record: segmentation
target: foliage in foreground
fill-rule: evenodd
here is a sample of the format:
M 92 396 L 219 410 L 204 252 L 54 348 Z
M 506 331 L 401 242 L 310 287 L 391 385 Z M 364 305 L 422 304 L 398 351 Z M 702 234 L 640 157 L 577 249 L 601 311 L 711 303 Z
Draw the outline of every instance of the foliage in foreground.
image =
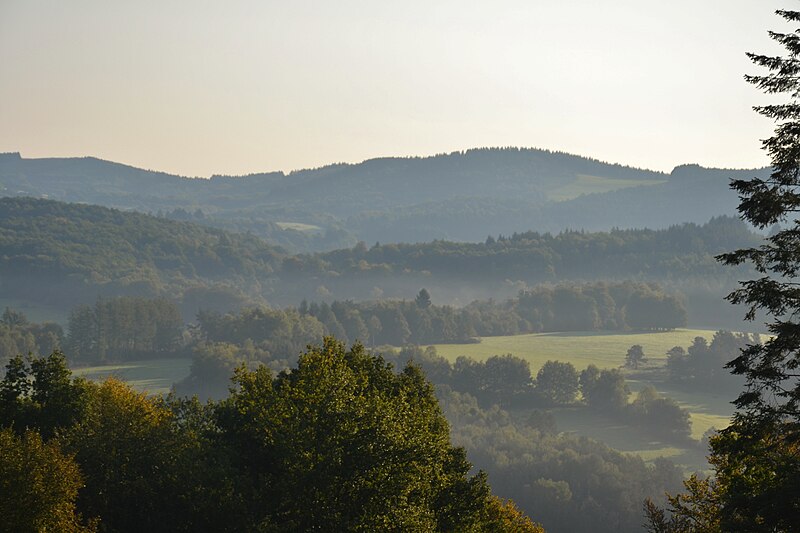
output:
M 642 499 L 647 496 L 658 498 L 666 491 L 676 490 L 681 486 L 682 472 L 667 459 L 656 459 L 650 466 L 639 456 L 618 452 L 597 441 L 558 432 L 550 415 L 535 410 L 526 419 L 497 407 L 482 408 L 473 396 L 442 387 L 437 394 L 448 418 L 453 425 L 453 441 L 469 451 L 469 458 L 476 466 L 489 472 L 495 493 L 504 497 L 512 497 L 522 510 L 535 510 L 535 516 L 550 532 L 635 533 L 641 532 L 642 514 Z
M 752 264 L 761 277 L 755 280 L 742 282 L 741 287 L 727 298 L 733 303 L 748 306 L 747 318 L 753 320 L 759 310 L 771 319 L 767 326 L 772 338 L 745 347 L 727 366 L 732 372 L 745 378 L 745 388 L 736 401 L 737 410 L 730 426 L 711 439 L 711 461 L 716 477 L 708 482 L 692 479 L 686 483 L 686 493 L 670 499 L 671 515 L 651 505 L 646 505 L 650 530 L 658 532 L 711 531 L 746 531 L 751 532 L 800 531 L 800 334 L 798 288 L 795 280 L 800 270 L 800 222 L 796 214 L 800 205 L 800 144 L 797 133 L 800 126 L 800 78 L 800 28 L 788 33 L 770 32 L 770 36 L 787 49 L 783 57 L 748 54 L 753 62 L 769 71 L 766 75 L 746 76 L 747 80 L 769 94 L 786 94 L 788 103 L 756 107 L 757 112 L 777 122 L 774 135 L 762 143 L 772 159 L 772 173 L 768 179 L 733 180 L 732 186 L 740 195 L 739 210 L 743 219 L 763 229 L 779 224 L 789 224 L 785 230 L 778 227 L 762 246 L 736 250 L 718 258 L 729 265 Z M 792 23 L 800 23 L 800 11 L 779 11 L 778 15 Z
M 72 378 L 61 354 L 26 360 L 18 356 L 8 366 L 5 378 L 0 382 L 0 445 L 3 447 L 0 484 L 5 488 L 0 499 L 3 510 L 16 502 L 7 495 L 36 498 L 36 491 L 50 487 L 55 498 L 48 508 L 62 517 L 55 529 L 78 531 L 96 526 L 100 531 L 542 531 L 511 504 L 493 497 L 483 472 L 470 476 L 464 450 L 450 445 L 449 428 L 433 392 L 418 367 L 408 366 L 398 374 L 381 358 L 370 354 L 359 344 L 349 348 L 329 337 L 321 347 L 311 347 L 300 359 L 297 367 L 275 377 L 264 366 L 252 371 L 241 368 L 235 373 L 233 393 L 226 401 L 201 405 L 197 400 L 149 398 L 112 379 L 99 385 Z M 35 506 L 15 506 L 16 513 L 0 513 L 1 529 L 19 530 L 43 528 Z M 51 482 L 45 475 L 39 485 L 26 485 L 20 473 L 37 462 L 57 465 L 45 469 L 59 478 Z M 17 524 L 34 524 L 21 529 L 13 527 Z
M 56 441 L 44 442 L 36 430 L 27 430 L 19 437 L 9 428 L 2 428 L 0 432 L 0 519 L 3 531 L 53 531 L 72 533 L 93 531 L 94 527 L 84 526 L 76 512 L 75 500 L 83 482 L 77 465 L 72 457 L 64 454 Z

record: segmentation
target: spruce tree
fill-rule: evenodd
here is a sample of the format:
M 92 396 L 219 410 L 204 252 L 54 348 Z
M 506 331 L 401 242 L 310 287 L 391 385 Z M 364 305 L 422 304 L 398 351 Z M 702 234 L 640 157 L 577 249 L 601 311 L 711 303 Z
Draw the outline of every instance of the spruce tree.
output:
M 770 36 L 786 49 L 782 56 L 747 54 L 755 64 L 766 69 L 765 74 L 746 76 L 746 80 L 769 94 L 784 96 L 782 103 L 755 107 L 756 112 L 776 122 L 773 136 L 763 141 L 763 148 L 771 155 L 772 173 L 767 179 L 733 180 L 732 187 L 740 196 L 739 211 L 743 219 L 764 230 L 779 224 L 782 229 L 776 230 L 758 247 L 742 249 L 718 256 L 722 262 L 732 265 L 751 263 L 760 276 L 756 279 L 742 282 L 740 288 L 727 296 L 731 303 L 747 305 L 746 319 L 753 320 L 764 313 L 769 319 L 767 327 L 772 336 L 764 342 L 748 346 L 726 366 L 734 373 L 746 377 L 746 386 L 735 402 L 737 409 L 731 425 L 712 441 L 711 461 L 716 471 L 722 530 L 741 531 L 797 531 L 800 526 L 800 283 L 797 279 L 800 268 L 800 222 L 796 214 L 800 209 L 800 33 L 800 29 L 788 33 L 770 32 Z M 800 23 L 800 11 L 781 10 L 776 13 L 793 24 Z

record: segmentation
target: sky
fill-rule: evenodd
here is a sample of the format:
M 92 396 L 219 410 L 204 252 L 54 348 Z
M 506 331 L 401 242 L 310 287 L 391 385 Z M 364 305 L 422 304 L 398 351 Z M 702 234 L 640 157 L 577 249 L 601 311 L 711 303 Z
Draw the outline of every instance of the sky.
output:
M 766 30 L 792 31 L 774 9 L 798 9 L 798 2 L 763 0 L 458 0 L 216 1 L 0 0 L 0 152 L 20 152 L 24 158 L 90 156 L 193 177 L 297 169 L 388 156 L 428 155 L 485 146 L 537 147 L 583 155 L 606 161 L 665 171 L 685 162 L 725 168 L 753 168 L 769 163 L 759 141 L 769 136 L 774 125 L 754 112 L 751 106 L 774 101 L 743 81 L 744 73 L 758 73 L 744 52 L 781 53 Z

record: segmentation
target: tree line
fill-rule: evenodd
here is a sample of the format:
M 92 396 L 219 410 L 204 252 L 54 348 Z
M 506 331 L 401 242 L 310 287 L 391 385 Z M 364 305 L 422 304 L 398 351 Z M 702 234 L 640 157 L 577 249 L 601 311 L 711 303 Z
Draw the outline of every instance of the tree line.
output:
M 630 390 L 620 369 L 600 369 L 592 365 L 579 372 L 570 362 L 548 361 L 533 376 L 528 361 L 511 354 L 489 356 L 484 362 L 461 356 L 452 363 L 437 354 L 434 346 L 423 348 L 411 345 L 400 349 L 381 349 L 384 358 L 398 369 L 410 364 L 418 365 L 435 386 L 472 395 L 485 409 L 495 405 L 511 409 L 544 409 L 560 406 L 584 407 L 643 429 L 657 437 L 685 444 L 690 437 L 691 427 L 688 411 L 680 407 L 673 399 L 660 396 L 651 386 L 644 389 L 629 403 Z M 195 347 L 189 376 L 174 386 L 179 395 L 197 395 L 202 398 L 224 398 L 228 395 L 229 377 L 238 366 L 247 365 L 253 368 L 264 365 L 279 372 L 292 364 L 285 358 L 271 358 L 270 353 L 248 339 L 241 345 L 225 342 L 204 342 Z
M 204 312 L 198 313 L 198 323 L 205 339 L 214 342 L 231 342 L 241 344 L 248 338 L 257 343 L 306 335 L 317 335 L 330 334 L 348 341 L 358 340 L 371 345 L 393 345 L 473 342 L 475 337 L 559 331 L 635 330 L 667 330 L 686 325 L 686 310 L 679 295 L 669 294 L 656 283 L 618 283 L 562 284 L 554 286 L 540 286 L 520 292 L 518 297 L 504 302 L 476 301 L 462 308 L 432 304 L 429 292 L 423 288 L 414 300 L 345 301 L 301 303 L 296 310 L 244 309 L 237 314 Z
M 370 247 L 362 242 L 352 248 L 311 255 L 300 255 L 284 260 L 285 275 L 306 273 L 347 275 L 355 273 L 379 278 L 404 272 L 427 272 L 435 278 L 447 276 L 473 280 L 511 279 L 535 282 L 580 278 L 617 280 L 643 274 L 650 279 L 669 279 L 684 276 L 732 276 L 736 273 L 719 265 L 714 259 L 714 255 L 744 243 L 756 245 L 763 240 L 741 221 L 732 217 L 721 216 L 712 219 L 706 224 L 685 223 L 658 230 L 640 229 L 617 229 L 607 232 L 590 232 L 567 230 L 554 234 L 531 231 L 496 237 L 490 236 L 482 243 L 453 242 L 442 240 L 413 244 L 376 244 Z
M 688 347 L 675 346 L 667 352 L 667 361 L 666 366 L 669 379 L 673 382 L 692 389 L 706 389 L 710 387 L 716 390 L 736 391 L 742 388 L 743 380 L 727 371 L 724 366 L 737 354 L 751 345 L 761 344 L 761 337 L 757 334 L 737 333 L 721 330 L 716 332 L 710 342 L 702 337 L 696 337 Z
M 73 354 L 76 360 L 103 362 L 109 360 L 120 361 L 159 357 L 174 357 L 183 344 L 182 332 L 183 328 L 183 321 L 176 305 L 167 299 L 150 299 L 135 297 L 118 297 L 110 299 L 98 299 L 93 306 L 81 305 L 71 310 L 65 347 Z
M 4 364 L 9 359 L 19 354 L 33 353 L 38 354 L 49 353 L 63 346 L 64 332 L 61 326 L 54 322 L 36 323 L 30 322 L 23 312 L 6 307 L 0 319 L 0 364 Z
M 511 354 L 494 355 L 481 362 L 461 355 L 452 363 L 437 354 L 435 347 L 422 348 L 411 346 L 398 351 L 386 352 L 386 358 L 399 366 L 412 362 L 419 365 L 434 384 L 447 389 L 469 394 L 485 409 L 496 405 L 508 409 L 543 409 L 559 406 L 584 406 L 597 412 L 641 428 L 658 437 L 684 443 L 690 438 L 691 428 L 688 410 L 681 408 L 673 399 L 659 395 L 652 386 L 645 387 L 629 402 L 631 392 L 621 369 L 600 369 L 594 364 L 579 372 L 570 362 L 549 360 L 533 375 L 526 360 Z
M 282 305 L 313 297 L 318 289 L 327 301 L 342 296 L 364 299 L 377 287 L 388 297 L 402 297 L 410 283 L 418 287 L 423 277 L 429 288 L 467 284 L 493 291 L 508 280 L 522 284 L 553 283 L 569 280 L 659 280 L 670 285 L 729 282 L 738 274 L 715 263 L 713 255 L 735 246 L 755 245 L 762 240 L 738 219 L 719 217 L 704 225 L 686 224 L 662 230 L 616 230 L 593 233 L 566 230 L 558 234 L 527 232 L 488 238 L 483 244 L 439 241 L 417 244 L 364 244 L 325 253 L 294 255 L 248 234 L 237 234 L 196 224 L 94 206 L 21 198 L 0 198 L 0 247 L 4 251 L 0 258 L 0 296 L 34 302 L 65 310 L 78 303 L 90 304 L 99 296 L 166 297 L 180 303 L 184 319 L 189 322 L 199 309 L 231 310 L 248 303 Z
M 243 344 L 249 340 L 259 349 L 262 359 L 284 359 L 289 365 L 308 343 L 319 343 L 325 335 L 332 335 L 346 342 L 360 341 L 372 345 L 394 345 L 475 342 L 475 337 L 556 331 L 637 330 L 661 330 L 685 326 L 686 312 L 679 295 L 669 294 L 656 284 L 626 282 L 619 283 L 567 284 L 537 287 L 520 292 L 518 297 L 504 302 L 476 301 L 463 308 L 433 304 L 428 290 L 422 289 L 413 301 L 384 300 L 363 302 L 343 301 L 302 303 L 296 308 L 272 309 L 265 307 L 247 307 L 235 313 L 204 310 L 197 313 L 197 327 L 184 325 L 179 306 L 168 299 L 135 297 L 98 298 L 93 305 L 79 304 L 69 312 L 66 336 L 57 324 L 32 324 L 19 312 L 9 309 L 0 324 L 0 358 L 6 359 L 19 353 L 45 353 L 59 347 L 64 347 L 75 361 L 91 363 L 180 356 L 199 342 Z

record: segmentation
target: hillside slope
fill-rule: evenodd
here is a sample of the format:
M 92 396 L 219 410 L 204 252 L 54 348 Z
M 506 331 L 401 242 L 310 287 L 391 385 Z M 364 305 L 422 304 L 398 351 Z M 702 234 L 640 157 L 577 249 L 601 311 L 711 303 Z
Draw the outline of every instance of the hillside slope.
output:
M 282 250 L 267 245 L 257 237 L 235 234 L 204 226 L 102 207 L 28 198 L 0 198 L 0 296 L 44 303 L 57 307 L 67 307 L 94 300 L 98 295 L 168 296 L 178 300 L 191 288 L 232 288 L 238 293 L 268 280 L 284 255 Z
M 17 154 L 0 154 L 0 195 L 40 197 L 155 213 L 162 212 L 168 217 L 241 232 L 247 231 L 294 251 L 327 250 L 351 246 L 360 240 L 368 242 L 419 242 L 441 239 L 476 242 L 493 235 L 533 230 L 556 232 L 566 229 L 603 230 L 638 227 L 658 228 L 684 222 L 704 222 L 714 216 L 735 214 L 736 196 L 728 190 L 728 179 L 766 171 L 723 171 L 685 165 L 668 174 L 605 163 L 588 158 L 543 150 L 508 148 L 504 149 L 479 149 L 421 158 L 379 158 L 356 164 L 340 164 L 289 173 L 275 172 L 236 177 L 216 175 L 210 179 L 194 179 L 145 170 L 93 158 L 26 159 Z
M 185 319 L 192 319 L 199 308 L 229 310 L 250 302 L 294 306 L 302 300 L 413 298 L 422 286 L 429 288 L 438 304 L 466 304 L 475 299 L 514 297 L 520 289 L 542 283 L 603 280 L 654 281 L 686 293 L 693 301 L 706 297 L 725 309 L 721 296 L 750 272 L 720 265 L 713 256 L 729 249 L 757 245 L 761 239 L 736 218 L 721 217 L 702 225 L 684 224 L 661 230 L 616 230 L 609 232 L 518 233 L 479 243 L 440 241 L 418 244 L 359 245 L 326 253 L 291 255 L 251 235 L 233 233 L 196 224 L 101 207 L 29 198 L 0 198 L 0 300 L 33 302 L 67 311 L 76 304 L 93 302 L 98 296 L 130 295 L 167 297 L 181 303 Z

